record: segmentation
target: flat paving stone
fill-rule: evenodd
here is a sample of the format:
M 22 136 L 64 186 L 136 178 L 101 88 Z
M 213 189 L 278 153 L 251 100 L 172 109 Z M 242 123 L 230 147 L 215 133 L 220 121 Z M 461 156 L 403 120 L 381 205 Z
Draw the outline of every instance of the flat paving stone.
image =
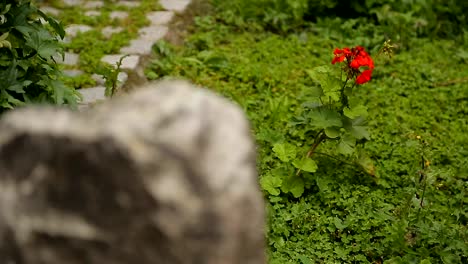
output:
M 115 27 L 107 26 L 108 27 L 104 27 L 101 32 L 102 34 L 105 38 L 109 38 L 114 34 L 119 33 L 123 31 L 123 28 L 119 27 Z
M 40 10 L 45 13 L 48 14 L 55 16 L 59 16 L 58 15 L 60 11 L 60 10 L 57 9 L 52 7 L 46 6 L 42 7 L 40 7 Z
M 74 53 L 66 52 L 64 54 L 64 58 L 62 58 L 61 54 L 58 54 L 53 57 L 55 61 L 56 61 L 60 64 L 66 65 L 73 66 L 77 65 L 79 61 L 79 55 Z
M 119 72 L 117 79 L 119 83 L 118 87 L 121 87 L 128 79 L 128 74 L 125 72 Z M 94 74 L 90 77 L 94 80 L 95 80 L 97 85 L 102 86 L 105 84 L 105 80 L 102 75 Z
M 117 5 L 119 5 L 127 7 L 136 7 L 140 5 L 139 1 L 119 1 L 118 0 Z
M 98 87 L 79 89 L 78 92 L 82 95 L 83 99 L 80 103 L 81 104 L 88 104 L 96 102 L 100 100 L 104 100 L 106 99 L 105 94 L 105 87 L 103 86 L 98 86 Z
M 140 57 L 136 55 L 132 55 L 125 57 L 122 61 L 121 67 L 119 67 L 123 70 L 135 70 L 138 66 Z M 125 55 L 121 54 L 115 54 L 113 55 L 107 55 L 102 58 L 102 61 L 110 64 L 114 67 L 118 61 Z
M 71 70 L 64 70 L 63 72 L 65 76 L 72 77 L 76 77 L 84 74 L 85 73 L 81 70 L 73 69 Z
M 148 14 L 147 17 L 151 22 L 151 25 L 165 25 L 169 23 L 172 19 L 174 16 L 174 12 L 170 11 L 156 11 Z
M 179 12 L 183 12 L 187 7 L 190 4 L 191 0 L 159 0 L 160 5 L 165 9 L 168 10 Z
M 91 9 L 100 8 L 104 6 L 104 1 L 89 1 L 84 4 L 84 8 Z
M 141 39 L 146 40 L 151 42 L 155 42 L 163 38 L 168 32 L 168 28 L 167 26 L 157 25 L 153 25 L 155 26 L 144 27 L 139 30 L 139 39 Z
M 123 20 L 127 18 L 128 18 L 129 14 L 127 12 L 123 11 L 112 11 L 109 15 L 110 19 L 118 19 Z
M 63 3 L 68 6 L 72 6 L 83 5 L 84 1 L 82 0 L 62 0 Z
M 101 12 L 96 10 L 91 10 L 87 11 L 84 13 L 86 17 L 87 16 L 92 17 L 96 17 L 101 15 Z
M 65 28 L 66 36 L 71 37 L 75 37 L 78 33 L 82 32 L 86 32 L 93 29 L 91 26 L 79 24 L 71 24 Z

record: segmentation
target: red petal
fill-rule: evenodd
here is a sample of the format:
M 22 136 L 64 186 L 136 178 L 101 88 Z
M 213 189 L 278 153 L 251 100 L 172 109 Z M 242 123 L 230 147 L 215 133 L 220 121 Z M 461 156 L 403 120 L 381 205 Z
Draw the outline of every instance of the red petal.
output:
M 364 70 L 356 79 L 356 84 L 363 84 L 371 80 L 371 78 L 372 70 Z

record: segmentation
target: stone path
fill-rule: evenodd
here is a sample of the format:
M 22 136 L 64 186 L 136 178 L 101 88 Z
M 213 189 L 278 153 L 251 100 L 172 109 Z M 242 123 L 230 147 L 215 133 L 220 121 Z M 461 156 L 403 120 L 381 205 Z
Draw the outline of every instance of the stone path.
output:
M 159 11 L 151 11 L 145 15 L 151 23 L 138 29 L 138 37 L 131 40 L 128 46 L 122 47 L 119 52 L 112 54 L 105 54 L 100 60 L 114 66 L 125 55 L 129 55 L 122 60 L 121 71 L 119 75 L 120 86 L 122 86 L 129 80 L 129 75 L 138 74 L 142 77 L 141 69 L 144 58 L 150 56 L 152 49 L 152 45 L 165 37 L 169 30 L 168 25 L 174 17 L 175 13 L 184 12 L 192 0 L 159 0 L 159 4 L 163 10 Z M 39 8 L 46 13 L 58 17 L 65 8 L 77 8 L 84 9 L 85 16 L 94 17 L 100 16 L 105 7 L 105 1 L 67 0 L 62 0 L 63 8 L 59 9 L 42 4 Z M 104 91 L 105 91 L 104 80 L 101 75 L 93 74 L 92 77 L 95 80 L 96 86 L 77 90 L 82 94 L 83 100 L 79 108 L 87 108 L 88 106 L 101 100 L 105 100 Z M 85 73 L 79 69 L 80 55 L 66 50 L 64 58 L 58 57 L 55 59 L 69 69 L 64 71 L 67 76 L 78 76 Z M 65 25 L 66 36 L 64 41 L 69 44 L 78 34 L 89 31 L 94 29 L 92 25 L 80 24 Z M 100 29 L 102 35 L 110 39 L 112 35 L 126 30 L 121 27 L 106 26 Z M 129 1 L 121 0 L 111 2 L 115 5 L 126 7 L 129 9 L 137 7 L 144 1 L 138 0 Z M 116 10 L 109 13 L 109 19 L 125 20 L 128 16 L 128 11 L 122 11 Z M 136 72 L 140 69 L 140 73 Z

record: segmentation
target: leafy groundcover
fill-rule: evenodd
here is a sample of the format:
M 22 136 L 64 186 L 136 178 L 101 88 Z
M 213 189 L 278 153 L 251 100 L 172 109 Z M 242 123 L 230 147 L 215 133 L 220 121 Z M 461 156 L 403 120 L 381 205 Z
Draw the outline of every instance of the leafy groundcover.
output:
M 172 46 L 164 42 L 157 43 L 154 47 L 156 58 L 145 72 L 150 79 L 182 77 L 209 88 L 231 99 L 242 107 L 248 115 L 259 147 L 258 168 L 260 173 L 259 180 L 267 201 L 268 215 L 267 232 L 269 263 L 468 263 L 468 148 L 468 74 L 468 32 L 454 39 L 410 38 L 404 44 L 396 41 L 392 58 L 378 55 L 386 36 L 378 25 L 358 23 L 354 20 L 343 20 L 339 23 L 320 23 L 305 25 L 301 29 L 279 34 L 246 23 L 242 28 L 224 22 L 215 15 L 196 18 L 195 30 L 183 46 Z M 367 122 L 355 125 L 363 135 L 353 141 L 351 154 L 335 148 L 341 142 L 329 138 L 314 149 L 313 162 L 293 164 L 295 157 L 305 157 L 315 142 L 317 121 L 304 118 L 310 109 L 327 104 L 329 99 L 316 94 L 321 85 L 311 72 L 319 66 L 335 67 L 340 71 L 343 63 L 331 64 L 335 48 L 363 45 L 373 58 L 374 64 L 371 80 L 355 87 L 348 94 L 350 99 L 363 105 L 355 114 L 365 114 Z M 295 166 L 304 169 L 297 174 Z M 318 98 L 315 102 L 310 100 L 311 96 Z M 346 132 L 346 127 L 337 132 Z

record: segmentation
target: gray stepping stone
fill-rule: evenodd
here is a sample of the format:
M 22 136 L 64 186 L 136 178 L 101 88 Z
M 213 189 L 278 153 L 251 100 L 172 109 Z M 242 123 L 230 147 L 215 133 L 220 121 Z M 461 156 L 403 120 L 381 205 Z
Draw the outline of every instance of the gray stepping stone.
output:
M 140 37 L 137 39 L 131 41 L 129 46 L 123 48 L 119 51 L 126 54 L 134 54 L 147 55 L 151 53 L 153 44 L 161 39 L 166 35 L 168 31 L 168 27 L 156 25 L 157 26 L 152 26 L 143 28 L 139 30 Z
M 88 104 L 96 102 L 100 100 L 104 100 L 106 99 L 105 94 L 105 87 L 101 86 L 76 90 L 82 95 L 83 99 L 80 103 L 81 104 Z
M 120 1 L 116 4 L 119 5 L 127 7 L 136 7 L 140 5 L 139 1 Z
M 131 55 L 126 57 L 122 60 L 121 70 L 135 70 L 138 66 L 140 57 L 135 55 Z M 110 64 L 114 67 L 119 60 L 120 60 L 122 56 L 125 56 L 122 54 L 117 54 L 113 55 L 107 55 L 102 58 L 102 61 Z
M 42 7 L 40 7 L 40 10 L 45 13 L 50 15 L 57 16 L 58 16 L 60 11 L 57 9 L 52 7 L 46 6 Z
M 119 27 L 115 27 L 107 26 L 108 27 L 104 27 L 101 32 L 105 38 L 109 38 L 114 34 L 122 32 L 123 28 Z
M 112 19 L 118 19 L 123 20 L 127 18 L 129 14 L 127 12 L 123 11 L 114 11 L 112 12 L 111 12 L 109 16 L 111 20 Z
M 81 0 L 62 0 L 62 1 L 65 5 L 72 6 L 83 5 L 83 2 L 85 1 Z
M 81 75 L 85 73 L 84 72 L 80 70 L 74 69 L 70 70 L 64 70 L 63 72 L 65 76 L 72 77 L 76 77 Z
M 63 59 L 61 53 L 54 56 L 53 55 L 54 60 L 61 64 L 72 66 L 74 66 L 78 64 L 79 60 L 79 55 L 74 53 L 66 52 L 63 54 L 65 55 Z
M 152 25 L 165 25 L 169 23 L 172 19 L 174 16 L 174 12 L 170 11 L 155 11 L 157 12 L 152 12 L 147 15 L 147 17 L 151 22 Z
M 65 28 L 66 35 L 69 37 L 75 37 L 78 33 L 83 32 L 89 31 L 93 28 L 87 25 L 77 24 L 71 24 Z
M 104 1 L 89 1 L 84 4 L 84 8 L 91 9 L 100 8 L 104 6 Z
M 101 12 L 96 10 L 90 10 L 88 11 L 87 11 L 83 14 L 87 15 L 85 16 L 96 17 L 101 15 Z
M 183 12 L 189 4 L 190 4 L 191 0 L 160 0 L 159 2 L 160 4 L 164 9 L 179 12 Z
M 128 79 L 128 74 L 125 72 L 120 72 L 118 75 L 117 79 L 119 82 L 118 88 L 119 87 L 123 86 Z M 105 84 L 105 80 L 102 75 L 94 74 L 91 77 L 92 79 L 96 81 L 97 85 L 102 86 Z

